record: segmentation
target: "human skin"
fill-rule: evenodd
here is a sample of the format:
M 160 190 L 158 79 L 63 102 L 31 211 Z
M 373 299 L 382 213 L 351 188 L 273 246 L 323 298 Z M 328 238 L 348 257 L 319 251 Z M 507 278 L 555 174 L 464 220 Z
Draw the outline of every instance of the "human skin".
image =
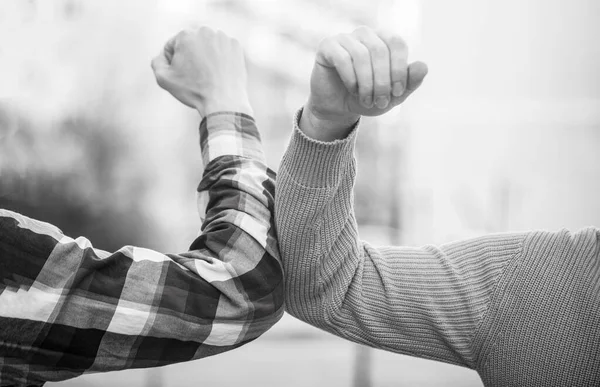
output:
M 184 30 L 169 40 L 165 45 L 164 49 L 153 59 L 151 64 L 155 74 L 158 85 L 169 92 L 182 103 L 197 110 L 203 118 L 212 113 L 222 111 L 233 111 L 253 115 L 247 92 L 247 76 L 243 49 L 237 40 L 226 35 L 222 32 L 213 30 L 207 27 L 202 27 L 196 30 Z
M 421 61 L 408 64 L 408 48 L 404 40 L 397 35 L 383 32 L 376 32 L 372 29 L 363 26 L 348 34 L 340 34 L 324 39 L 319 45 L 310 81 L 311 91 L 308 100 L 305 104 L 300 123 L 300 127 L 305 134 L 312 138 L 323 141 L 331 141 L 346 137 L 354 123 L 362 116 L 378 116 L 386 113 L 406 100 L 422 83 L 428 71 L 427 65 Z

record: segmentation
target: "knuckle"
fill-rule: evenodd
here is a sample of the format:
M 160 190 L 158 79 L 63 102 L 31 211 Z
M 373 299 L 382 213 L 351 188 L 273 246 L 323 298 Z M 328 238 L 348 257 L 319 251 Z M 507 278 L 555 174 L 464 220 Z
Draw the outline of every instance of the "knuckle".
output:
M 187 43 L 193 40 L 194 39 L 194 35 L 191 31 L 187 30 L 184 30 L 178 35 L 177 40 L 178 43 Z
M 350 34 L 343 33 L 332 37 L 334 41 L 343 46 L 345 46 L 353 44 L 356 40 L 354 36 Z
M 195 34 L 196 35 L 204 39 L 209 39 L 217 35 L 217 32 L 208 27 L 204 26 L 200 26 L 197 30 Z
M 321 42 L 319 44 L 319 50 L 323 50 L 326 51 L 330 49 L 333 45 L 335 42 L 335 37 L 331 37 L 333 36 L 322 39 Z
M 383 42 L 375 41 L 370 46 L 370 51 L 373 56 L 377 58 L 385 58 L 389 53 L 389 51 L 387 47 Z
M 391 34 L 393 35 L 389 36 L 388 40 L 391 46 L 396 49 L 406 49 L 407 47 L 406 41 L 400 36 L 395 34 Z
M 228 37 L 229 40 L 233 47 L 237 49 L 241 49 L 242 47 L 242 46 L 239 40 L 235 38 L 231 37 Z
M 358 43 L 354 45 L 353 45 L 352 49 L 355 55 L 357 60 L 362 61 L 370 61 L 370 55 L 369 48 L 362 44 L 363 43 Z
M 193 37 L 197 34 L 199 30 L 195 30 L 190 28 L 188 28 L 184 30 L 184 37 L 188 38 L 192 38 Z
M 331 55 L 331 60 L 332 64 L 336 67 L 340 67 L 345 66 L 351 62 L 352 60 L 350 56 L 347 52 L 343 51 L 338 51 Z
M 362 26 L 357 27 L 353 32 L 360 35 L 363 35 L 372 33 L 372 29 L 369 27 L 365 25 L 360 25 Z
M 329 37 L 324 39 L 320 42 L 318 47 L 317 54 L 329 58 L 335 56 L 338 51 L 336 46 L 338 45 L 337 40 L 333 37 Z
M 179 43 L 184 41 L 188 38 L 187 37 L 188 32 L 185 30 L 183 30 L 176 34 L 173 40 L 174 42 Z

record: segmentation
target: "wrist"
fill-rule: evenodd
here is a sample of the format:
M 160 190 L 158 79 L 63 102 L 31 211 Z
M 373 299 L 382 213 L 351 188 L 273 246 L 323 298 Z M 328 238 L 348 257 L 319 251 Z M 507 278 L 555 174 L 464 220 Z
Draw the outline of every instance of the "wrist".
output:
M 242 113 L 253 116 L 253 110 L 247 97 L 240 96 L 232 97 L 224 96 L 206 98 L 203 102 L 194 104 L 195 109 L 199 112 L 202 117 L 205 117 L 210 114 L 225 111 Z
M 299 124 L 300 129 L 309 137 L 320 141 L 329 142 L 346 138 L 352 130 L 359 119 L 360 115 L 354 114 L 326 116 L 314 110 L 309 102 L 305 104 Z

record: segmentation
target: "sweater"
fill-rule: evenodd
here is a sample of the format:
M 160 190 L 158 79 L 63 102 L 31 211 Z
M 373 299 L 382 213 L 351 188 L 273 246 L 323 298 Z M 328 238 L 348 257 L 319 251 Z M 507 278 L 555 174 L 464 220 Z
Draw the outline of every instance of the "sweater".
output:
M 458 365 L 477 370 L 485 386 L 600 386 L 600 230 L 592 227 L 575 232 L 564 230 L 555 232 L 535 231 L 492 234 L 441 245 L 377 247 L 360 240 L 353 205 L 353 188 L 356 172 L 354 149 L 357 127 L 345 139 L 322 143 L 307 137 L 298 127 L 300 111 L 295 117 L 293 134 L 279 169 L 276 190 L 275 217 L 285 275 L 286 310 L 292 315 L 314 326 L 354 342 L 385 350 Z

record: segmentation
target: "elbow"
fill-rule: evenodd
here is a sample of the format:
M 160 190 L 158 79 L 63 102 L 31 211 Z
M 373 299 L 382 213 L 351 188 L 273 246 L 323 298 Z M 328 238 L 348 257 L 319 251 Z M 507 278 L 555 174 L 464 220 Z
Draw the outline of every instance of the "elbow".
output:
M 264 334 L 270 329 L 283 317 L 284 311 L 284 306 L 283 302 L 266 301 L 261 307 L 252 310 L 256 314 L 248 328 L 247 338 L 252 339 L 256 338 Z M 283 301 L 283 291 L 278 297 Z
M 286 276 L 285 301 L 285 311 L 296 318 L 311 325 L 322 328 L 326 325 L 326 319 L 325 315 L 326 309 L 325 295 L 308 285 L 290 279 L 288 282 L 289 276 Z
M 239 304 L 236 313 L 243 324 L 246 331 L 244 335 L 244 341 L 254 340 L 265 333 L 275 325 L 282 317 L 284 313 L 283 290 L 283 285 L 281 282 L 281 286 L 274 288 L 272 292 L 259 299 L 248 299 L 243 305 Z
M 258 266 L 238 278 L 239 284 L 244 290 L 243 295 L 235 290 L 231 298 L 224 294 L 230 306 L 239 320 L 247 323 L 247 328 L 246 339 L 253 339 L 258 337 L 263 334 L 278 322 L 282 317 L 284 313 L 284 280 L 281 265 L 277 259 L 269 255 L 268 258 L 261 260 Z M 223 297 L 220 302 L 224 302 Z
M 255 320 L 274 320 L 273 324 L 282 317 L 284 310 L 284 293 L 283 276 L 281 276 L 279 281 L 278 281 L 268 288 L 266 292 L 261 294 L 260 293 L 252 294 L 252 292 L 249 293 L 249 299 L 242 308 L 246 314 L 253 315 Z

